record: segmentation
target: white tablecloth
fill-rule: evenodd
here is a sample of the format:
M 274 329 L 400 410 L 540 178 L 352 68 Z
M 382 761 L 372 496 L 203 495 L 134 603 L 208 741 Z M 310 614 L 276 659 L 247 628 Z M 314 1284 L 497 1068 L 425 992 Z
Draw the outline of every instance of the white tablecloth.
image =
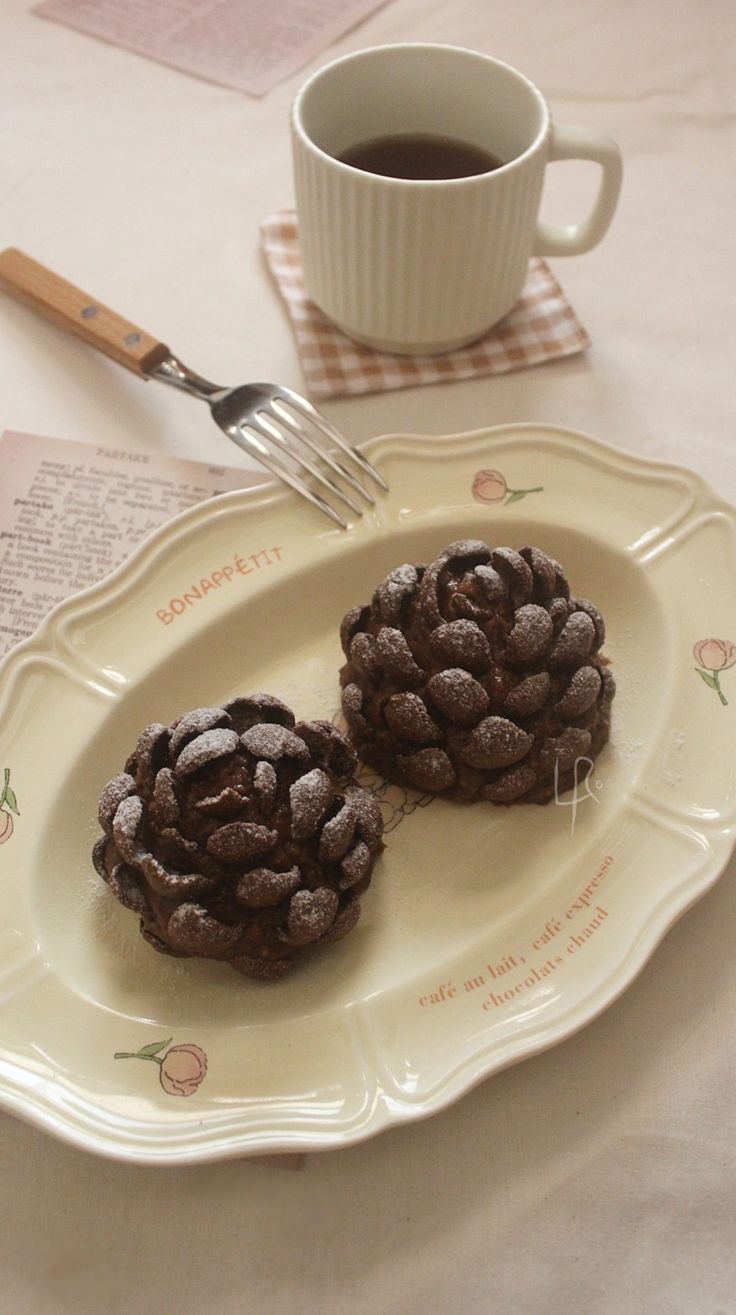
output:
M 736 1114 L 733 1010 L 736 1002 L 736 871 L 733 862 L 720 882 L 671 932 L 639 979 L 601 1018 L 563 1045 L 490 1079 L 438 1117 L 385 1134 L 358 1147 L 275 1164 L 249 1160 L 178 1169 L 144 1168 L 98 1160 L 0 1114 L 0 1294 L 13 1315 L 195 1315 L 376 1312 L 398 1315 L 497 1311 L 733 1315 L 736 1200 Z M 625 155 L 625 181 L 619 213 L 604 244 L 587 256 L 553 264 L 594 343 L 587 355 L 508 376 L 328 403 L 324 410 L 356 439 L 385 431 L 452 432 L 510 420 L 542 420 L 584 430 L 627 449 L 692 465 L 728 497 L 736 498 L 734 439 L 736 64 L 736 11 L 731 0 L 459 0 L 393 0 L 323 56 L 385 41 L 432 40 L 478 47 L 521 67 L 545 90 L 558 120 L 586 123 L 615 135 Z M 258 252 L 258 220 L 293 200 L 286 113 L 302 74 L 258 101 L 218 88 L 32 16 L 28 0 L 4 0 L 0 10 L 0 245 L 19 245 L 169 342 L 195 368 L 224 380 L 271 378 L 302 387 L 292 336 Z M 5 302 L 0 309 L 0 426 L 229 461 L 216 432 L 189 400 L 141 383 Z M 575 218 L 591 198 L 593 167 L 562 164 L 551 170 L 544 208 L 551 218 Z

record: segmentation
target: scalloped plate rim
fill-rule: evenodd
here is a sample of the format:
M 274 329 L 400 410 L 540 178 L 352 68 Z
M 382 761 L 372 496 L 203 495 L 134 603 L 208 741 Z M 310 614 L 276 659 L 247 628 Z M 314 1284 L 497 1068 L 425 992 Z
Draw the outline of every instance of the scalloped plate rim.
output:
M 5 672 L 26 653 L 54 655 L 56 650 L 52 641 L 44 650 L 43 641 L 52 640 L 59 621 L 85 603 L 115 595 L 117 588 L 144 563 L 147 557 L 170 538 L 186 533 L 200 519 L 209 519 L 212 513 L 242 503 L 248 512 L 264 503 L 278 502 L 282 507 L 289 501 L 301 512 L 302 507 L 286 488 L 281 488 L 275 481 L 267 480 L 263 484 L 229 491 L 185 509 L 146 536 L 123 562 L 99 581 L 73 594 L 50 609 L 32 635 L 21 641 L 0 658 L 0 699 Z M 542 431 L 570 445 L 589 449 L 586 455 L 594 455 L 604 468 L 630 466 L 637 470 L 648 470 L 653 478 L 667 473 L 693 485 L 706 497 L 710 507 L 736 515 L 733 505 L 719 495 L 702 476 L 687 466 L 655 458 L 641 456 L 584 432 L 557 425 L 527 421 L 511 422 L 449 434 L 414 434 L 400 430 L 377 436 L 360 443 L 359 447 L 379 459 L 408 443 L 413 457 L 430 458 L 436 454 L 426 449 L 426 445 L 453 444 L 444 454 L 450 459 L 463 443 L 471 446 L 482 440 L 493 440 L 516 434 L 523 436 Z M 339 537 L 346 531 L 328 529 L 326 533 Z
M 377 1083 L 359 1118 L 328 1127 L 321 1119 L 303 1119 L 276 1133 L 241 1126 L 221 1134 L 216 1128 L 193 1138 L 196 1117 L 171 1129 L 165 1144 L 155 1148 L 141 1130 L 161 1127 L 153 1121 L 117 1119 L 131 1129 L 130 1140 L 97 1135 L 65 1116 L 64 1097 L 49 1079 L 25 1081 L 26 1071 L 17 1067 L 22 1080 L 0 1084 L 0 1107 L 71 1144 L 111 1159 L 150 1164 L 196 1163 L 259 1154 L 289 1153 L 358 1144 L 388 1127 L 429 1117 L 446 1108 L 492 1074 L 545 1051 L 576 1034 L 613 1004 L 639 975 L 673 925 L 717 882 L 730 858 L 736 834 L 736 823 L 711 834 L 703 866 L 684 888 L 667 888 L 611 972 L 567 1011 L 557 1015 L 530 1036 L 514 1036 L 500 1047 L 480 1044 L 456 1064 L 450 1064 L 440 1085 L 429 1095 L 420 1095 L 416 1102 L 386 1094 Z M 677 477 L 699 493 L 707 508 L 725 513 L 736 524 L 736 511 L 696 472 L 681 464 L 642 456 L 565 426 L 530 421 L 483 427 L 454 434 L 428 435 L 396 431 L 359 444 L 373 456 L 409 455 L 419 459 L 473 455 L 474 445 L 542 433 L 578 450 L 609 472 Z M 288 491 L 269 481 L 254 487 L 233 491 L 187 509 L 151 533 L 119 567 L 99 582 L 67 598 L 50 611 L 33 635 L 10 650 L 0 662 L 0 707 L 7 686 L 31 667 L 35 659 L 63 657 L 56 643 L 60 624 L 90 604 L 116 598 L 159 547 L 197 530 L 197 523 L 239 504 L 247 511 L 276 501 L 283 507 L 290 499 L 297 515 L 304 510 Z M 96 1106 L 84 1099 L 90 1122 Z M 327 531 L 338 541 L 345 531 Z M 35 1086 L 36 1103 L 28 1103 Z

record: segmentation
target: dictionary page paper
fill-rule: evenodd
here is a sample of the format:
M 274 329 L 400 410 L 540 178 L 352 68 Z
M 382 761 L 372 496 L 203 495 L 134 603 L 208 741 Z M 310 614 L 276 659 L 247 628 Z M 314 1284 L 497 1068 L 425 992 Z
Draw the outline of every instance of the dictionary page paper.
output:
M 216 83 L 254 95 L 263 95 L 382 5 L 387 0 L 274 0 L 267 4 L 260 0 L 137 0 L 46 0 L 34 8 L 36 13 Z
M 266 476 L 247 469 L 227 468 L 156 454 L 6 431 L 0 439 L 0 655 L 33 632 L 49 610 L 67 596 L 98 581 L 120 564 L 144 537 L 184 509 L 217 494 L 262 483 Z

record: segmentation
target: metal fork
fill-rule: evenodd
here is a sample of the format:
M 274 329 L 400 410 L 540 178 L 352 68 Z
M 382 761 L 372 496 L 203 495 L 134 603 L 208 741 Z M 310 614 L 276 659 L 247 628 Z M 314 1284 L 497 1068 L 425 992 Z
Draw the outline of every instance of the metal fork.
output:
M 342 527 L 347 528 L 345 520 L 329 503 L 286 464 L 289 460 L 296 469 L 307 472 L 313 480 L 359 517 L 363 514 L 361 506 L 329 474 L 320 470 L 320 461 L 368 504 L 374 505 L 375 499 L 349 469 L 323 446 L 324 440 L 330 441 L 379 487 L 387 491 L 387 484 L 368 460 L 306 399 L 287 387 L 259 382 L 222 389 L 187 368 L 171 354 L 152 371 L 151 376 L 208 402 L 214 420 L 228 437 Z M 299 452 L 295 440 L 306 450 Z
M 287 387 L 264 383 L 245 384 L 226 389 L 189 370 L 166 346 L 14 247 L 0 252 L 0 288 L 51 321 L 79 337 L 144 379 L 154 378 L 207 402 L 218 427 L 237 445 L 341 527 L 349 527 L 343 515 L 323 495 L 323 491 L 341 508 L 362 516 L 361 500 L 371 506 L 376 500 L 354 472 L 358 471 L 385 492 L 388 486 L 377 470 L 309 401 Z

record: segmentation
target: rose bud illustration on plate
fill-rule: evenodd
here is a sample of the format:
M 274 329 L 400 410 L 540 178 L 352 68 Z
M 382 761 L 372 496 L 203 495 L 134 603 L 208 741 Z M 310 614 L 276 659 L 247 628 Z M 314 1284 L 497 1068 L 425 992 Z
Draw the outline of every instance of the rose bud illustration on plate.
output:
M 10 784 L 10 769 L 5 768 L 4 773 L 4 781 L 0 796 L 0 844 L 4 843 L 11 838 L 14 828 L 13 814 L 20 816 L 15 793 Z
M 509 487 L 505 477 L 499 470 L 480 470 L 475 475 L 472 485 L 472 494 L 477 501 L 489 504 L 496 503 L 502 503 L 506 505 L 521 500 L 529 494 L 543 491 L 543 486 L 521 489 L 513 489 Z
M 727 706 L 728 702 L 721 687 L 719 673 L 736 665 L 736 644 L 728 640 L 709 638 L 698 641 L 693 648 L 693 654 L 698 665 L 695 669 L 707 685 L 716 691 L 722 704 Z
M 150 1043 L 142 1047 L 136 1052 L 115 1052 L 114 1059 L 136 1058 L 156 1063 L 159 1067 L 159 1077 L 162 1088 L 170 1095 L 186 1097 L 194 1094 L 206 1076 L 207 1070 L 207 1054 L 193 1042 L 171 1046 L 172 1037 L 164 1041 Z

